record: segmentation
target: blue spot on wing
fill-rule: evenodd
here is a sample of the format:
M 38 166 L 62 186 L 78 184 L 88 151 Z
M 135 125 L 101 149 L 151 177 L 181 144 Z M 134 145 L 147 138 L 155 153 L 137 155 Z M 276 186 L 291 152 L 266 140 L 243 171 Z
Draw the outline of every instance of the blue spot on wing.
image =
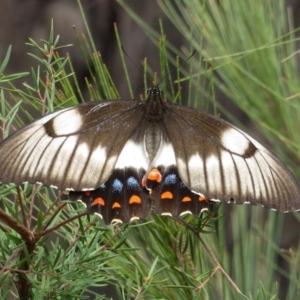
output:
M 117 192 L 121 193 L 123 188 L 123 184 L 119 179 L 115 179 L 112 185 L 112 190 L 113 192 Z
M 140 191 L 141 189 L 141 187 L 137 179 L 131 176 L 131 178 L 130 176 L 127 180 L 127 184 L 128 188 L 133 190 Z
M 167 185 L 172 185 L 176 184 L 177 180 L 177 175 L 175 174 L 169 174 L 169 176 L 168 174 L 164 180 L 164 183 L 162 184 Z
M 180 188 L 186 188 L 185 184 L 181 181 L 180 184 Z

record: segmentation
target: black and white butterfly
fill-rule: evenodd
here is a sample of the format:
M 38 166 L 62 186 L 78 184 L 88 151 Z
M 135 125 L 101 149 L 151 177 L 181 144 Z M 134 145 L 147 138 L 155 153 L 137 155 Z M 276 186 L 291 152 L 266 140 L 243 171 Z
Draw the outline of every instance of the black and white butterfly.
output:
M 87 103 L 64 109 L 50 114 L 17 131 L 0 144 L 0 182 L 21 184 L 25 182 L 42 184 L 55 187 L 61 190 L 69 190 L 69 199 L 82 201 L 87 206 L 90 213 L 98 213 L 107 223 L 128 222 L 147 217 L 154 201 L 156 214 L 178 216 L 188 213 L 198 214 L 213 202 L 225 202 L 259 204 L 267 208 L 286 212 L 300 209 L 300 187 L 291 173 L 275 156 L 246 134 L 232 125 L 216 117 L 180 105 L 176 105 L 163 99 L 161 90 L 156 86 L 148 90 L 148 97 L 147 101 L 129 100 L 113 100 Z

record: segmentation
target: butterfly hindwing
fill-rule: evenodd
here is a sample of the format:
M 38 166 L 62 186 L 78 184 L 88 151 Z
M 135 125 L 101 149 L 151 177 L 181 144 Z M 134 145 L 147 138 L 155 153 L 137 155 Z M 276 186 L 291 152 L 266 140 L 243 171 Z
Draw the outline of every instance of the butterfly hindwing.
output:
M 145 170 L 138 170 L 130 168 L 125 169 L 115 169 L 108 180 L 97 189 L 92 191 L 78 192 L 69 192 L 69 196 L 70 200 L 75 200 L 83 202 L 87 207 L 89 213 L 94 214 L 98 214 L 107 224 L 120 222 L 127 223 L 148 217 L 151 207 L 151 201 L 149 198 L 149 193 L 146 188 L 142 186 L 142 179 L 145 173 Z
M 146 181 L 146 185 L 151 188 L 150 198 L 154 200 L 155 213 L 159 215 L 167 215 L 177 217 L 187 214 L 199 215 L 204 210 L 208 208 L 209 202 L 204 196 L 191 192 L 182 181 L 175 165 L 165 168 L 161 165 L 156 169 L 152 169 L 149 173 Z

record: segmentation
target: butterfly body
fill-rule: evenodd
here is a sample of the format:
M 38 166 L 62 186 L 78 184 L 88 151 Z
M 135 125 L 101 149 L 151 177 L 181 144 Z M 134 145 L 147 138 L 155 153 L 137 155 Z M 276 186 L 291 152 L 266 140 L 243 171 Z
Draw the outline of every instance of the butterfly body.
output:
M 245 133 L 223 120 L 196 110 L 164 101 L 161 90 L 156 86 L 148 90 L 148 97 L 147 101 L 129 100 L 110 100 L 86 103 L 52 113 L 32 123 L 16 132 L 0 144 L 0 183 L 39 183 L 70 191 L 71 200 L 80 200 L 87 205 L 89 212 L 101 215 L 106 223 L 117 222 L 128 222 L 148 216 L 153 201 L 156 213 L 177 216 L 187 213 L 198 214 L 214 201 L 258 204 L 281 211 L 300 210 L 300 188 L 294 177 L 274 155 Z

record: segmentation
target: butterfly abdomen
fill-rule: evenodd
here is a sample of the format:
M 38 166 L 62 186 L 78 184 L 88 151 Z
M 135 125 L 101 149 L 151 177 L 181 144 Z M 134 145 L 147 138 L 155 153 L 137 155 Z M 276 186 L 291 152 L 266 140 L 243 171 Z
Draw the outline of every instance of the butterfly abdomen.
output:
M 149 161 L 152 161 L 154 157 L 157 153 L 161 145 L 163 137 L 162 132 L 160 128 L 156 122 L 152 122 L 154 123 L 149 124 L 145 131 L 144 138 L 145 151 L 149 159 Z

